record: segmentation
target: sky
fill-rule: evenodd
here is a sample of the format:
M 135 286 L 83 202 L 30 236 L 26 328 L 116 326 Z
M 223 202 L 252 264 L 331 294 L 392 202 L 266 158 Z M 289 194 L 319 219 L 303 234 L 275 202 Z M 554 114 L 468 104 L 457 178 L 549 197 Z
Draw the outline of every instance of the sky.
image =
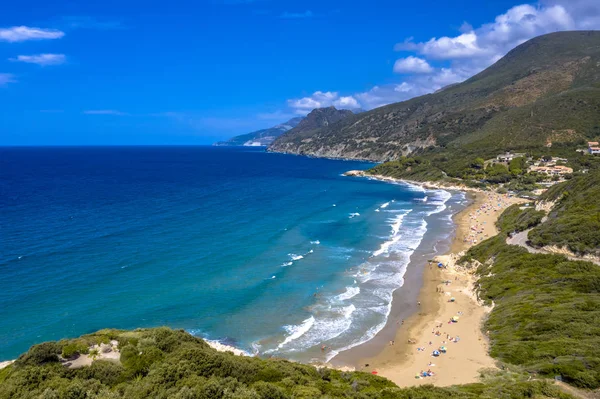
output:
M 366 110 L 428 93 L 464 80 L 486 68 L 520 43 L 541 34 L 565 30 L 600 29 L 600 0 L 543 0 L 537 4 L 505 0 L 423 1 L 326 1 L 247 0 L 151 1 L 106 0 L 99 2 L 25 0 L 3 4 L 0 20 L 0 145 L 144 145 L 205 144 L 274 125 L 324 106 Z

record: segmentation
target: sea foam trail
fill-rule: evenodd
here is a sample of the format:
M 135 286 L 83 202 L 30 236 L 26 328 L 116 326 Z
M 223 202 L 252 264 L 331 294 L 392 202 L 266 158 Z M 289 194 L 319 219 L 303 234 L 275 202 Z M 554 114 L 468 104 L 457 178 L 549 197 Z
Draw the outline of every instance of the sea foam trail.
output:
M 426 191 L 429 200 L 417 206 L 406 202 L 400 202 L 398 206 L 391 200 L 384 209 L 391 217 L 385 220 L 389 229 L 388 235 L 378 249 L 370 253 L 368 258 L 360 265 L 348 265 L 353 268 L 347 272 L 347 278 L 355 283 L 346 286 L 344 292 L 327 294 L 325 290 L 318 296 L 315 304 L 308 309 L 312 316 L 298 324 L 284 327 L 287 335 L 281 338 L 280 343 L 265 352 L 286 356 L 302 358 L 303 351 L 315 351 L 320 354 L 319 347 L 324 346 L 334 348 L 325 355 L 328 361 L 339 352 L 361 344 L 370 340 L 384 327 L 391 311 L 391 305 L 394 291 L 404 284 L 404 276 L 412 255 L 423 239 L 427 231 L 427 217 L 444 210 L 446 201 L 451 198 L 451 194 L 442 190 L 434 191 Z
M 343 293 L 337 296 L 336 297 L 337 300 L 342 301 L 347 300 L 352 298 L 360 293 L 360 287 L 350 286 L 352 287 L 346 287 L 346 291 Z
M 429 199 L 427 206 L 434 205 L 435 209 L 419 212 L 421 216 L 413 215 L 416 220 L 406 221 L 414 226 L 410 234 L 398 234 L 405 218 L 411 211 L 401 215 L 392 224 L 392 232 L 391 239 L 383 244 L 381 249 L 373 253 L 374 258 L 383 253 L 382 248 L 386 251 L 392 250 L 401 259 L 397 262 L 383 262 L 373 267 L 362 276 L 359 272 L 355 277 L 363 284 L 367 283 L 376 287 L 370 290 L 369 294 L 371 301 L 375 298 L 381 302 L 378 306 L 372 306 L 366 309 L 361 309 L 354 313 L 367 312 L 377 313 L 383 316 L 381 321 L 371 327 L 357 339 L 351 339 L 349 343 L 335 349 L 327 354 L 326 361 L 330 360 L 342 351 L 347 350 L 364 343 L 370 340 L 385 327 L 392 307 L 393 292 L 404 284 L 403 277 L 412 255 L 423 239 L 427 230 L 427 222 L 425 218 L 434 214 L 441 212 L 446 209 L 446 203 L 453 195 L 443 190 L 427 191 Z M 416 191 L 426 191 L 418 186 L 414 186 Z M 402 237 L 402 241 L 395 239 L 396 238 Z
M 373 252 L 372 256 L 376 257 L 388 252 L 391 246 L 397 242 L 401 238 L 398 234 L 403 221 L 405 216 L 409 214 L 413 210 L 408 210 L 403 213 L 397 216 L 391 220 L 391 232 L 390 239 L 381 244 L 380 248 Z
M 284 328 L 290 335 L 286 337 L 284 341 L 278 345 L 279 350 L 280 349 L 289 343 L 299 338 L 312 328 L 315 322 L 315 318 L 311 315 L 309 318 L 304 320 L 301 325 L 293 326 L 284 326 Z

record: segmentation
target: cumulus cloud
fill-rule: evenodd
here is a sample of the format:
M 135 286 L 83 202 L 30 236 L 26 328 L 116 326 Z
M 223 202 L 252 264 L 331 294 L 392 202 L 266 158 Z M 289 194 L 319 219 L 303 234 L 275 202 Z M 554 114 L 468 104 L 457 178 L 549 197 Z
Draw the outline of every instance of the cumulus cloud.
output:
M 561 31 L 582 28 L 589 23 L 589 18 L 575 18 L 568 12 L 566 7 L 557 3 L 544 6 L 535 7 L 528 4 L 518 5 L 511 8 L 505 13 L 497 16 L 493 22 L 484 24 L 475 30 L 469 25 L 463 25 L 460 29 L 464 32 L 457 36 L 433 38 L 425 42 L 417 43 L 411 42 L 413 50 L 431 59 L 440 60 L 457 60 L 465 58 L 486 58 L 505 54 L 511 49 L 527 40 L 539 35 L 556 31 Z M 594 5 L 588 0 L 587 5 L 591 8 L 600 11 L 600 5 Z M 465 31 L 470 27 L 470 31 Z M 593 10 L 590 14 L 594 14 Z
M 364 92 L 355 93 L 348 97 L 356 102 L 356 107 L 370 109 L 434 92 L 449 85 L 461 82 L 473 76 L 497 61 L 513 48 L 534 37 L 551 32 L 571 30 L 600 29 L 600 0 L 542 0 L 537 6 L 526 4 L 518 5 L 495 17 L 493 21 L 476 28 L 464 21 L 455 36 L 434 37 L 429 40 L 418 42 L 412 36 L 394 46 L 395 51 L 413 53 L 397 60 L 394 65 L 393 71 L 404 75 L 402 81 L 396 84 L 378 85 Z M 287 101 L 290 107 L 302 113 L 309 112 L 312 108 L 333 105 L 342 98 L 337 92 L 323 92 L 319 91 L 308 97 Z
M 403 74 L 410 73 L 432 73 L 433 69 L 426 60 L 418 57 L 413 56 L 409 56 L 409 57 L 398 59 L 395 63 L 393 68 L 394 72 Z
M 334 106 L 339 109 L 359 109 L 361 106 L 355 97 L 351 96 L 340 96 L 338 92 L 329 92 L 315 91 L 312 95 L 298 99 L 294 99 L 288 100 L 288 106 L 294 110 L 298 114 L 304 115 L 316 108 L 320 108 Z
M 0 86 L 3 86 L 9 83 L 15 83 L 16 81 L 14 75 L 9 73 L 0 73 Z
M 108 115 L 123 116 L 128 115 L 127 113 L 116 110 L 106 109 L 102 109 L 104 110 L 85 110 L 84 109 L 83 114 L 88 115 Z
M 28 55 L 18 55 L 17 57 L 8 59 L 11 61 L 18 62 L 32 63 L 37 64 L 42 66 L 53 65 L 57 65 L 62 64 L 66 62 L 66 56 L 63 54 L 56 54 L 44 53 L 46 54 Z
M 31 40 L 60 39 L 66 34 L 60 30 L 21 26 L 15 26 L 8 28 L 0 28 L 0 41 L 11 42 L 21 42 Z

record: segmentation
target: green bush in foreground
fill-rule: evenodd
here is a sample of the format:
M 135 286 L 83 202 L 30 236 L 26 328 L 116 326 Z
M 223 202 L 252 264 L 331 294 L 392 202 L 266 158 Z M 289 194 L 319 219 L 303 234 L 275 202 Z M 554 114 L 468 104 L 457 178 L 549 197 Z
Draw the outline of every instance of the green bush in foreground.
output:
M 509 376 L 501 372 L 496 376 L 487 376 L 485 383 L 442 388 L 429 385 L 405 389 L 399 388 L 387 379 L 363 372 L 346 372 L 330 369 L 322 369 L 278 359 L 264 359 L 234 356 L 230 353 L 217 352 L 200 339 L 186 333 L 165 328 L 129 331 L 105 330 L 73 340 L 46 343 L 34 346 L 11 366 L 0 371 L 0 398 L 67 398 L 71 399 L 114 398 L 140 399 L 146 398 L 207 399 L 254 399 L 349 398 L 362 399 L 503 398 L 537 397 L 542 398 L 570 398 L 545 381 L 524 381 L 526 375 Z M 91 366 L 71 370 L 58 362 L 58 355 L 67 347 L 76 343 L 87 342 L 92 343 L 107 335 L 118 341 L 122 351 L 122 364 L 103 360 L 95 360 Z

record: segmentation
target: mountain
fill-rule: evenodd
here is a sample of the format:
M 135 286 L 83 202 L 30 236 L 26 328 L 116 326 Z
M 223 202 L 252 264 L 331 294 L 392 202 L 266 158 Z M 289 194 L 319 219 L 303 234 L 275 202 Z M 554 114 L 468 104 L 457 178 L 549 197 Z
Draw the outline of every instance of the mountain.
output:
M 267 129 L 260 130 L 242 135 L 236 136 L 228 140 L 214 143 L 215 146 L 266 146 L 270 144 L 278 137 L 282 134 L 298 125 L 303 119 L 302 117 L 295 117 L 286 122 Z
M 331 125 L 355 115 L 351 110 L 338 110 L 333 106 L 324 108 L 318 108 L 313 110 L 295 127 L 279 137 L 284 142 L 310 137 L 321 128 L 326 128 Z
M 383 161 L 426 149 L 493 153 L 499 150 L 522 149 L 536 146 L 579 142 L 600 136 L 600 31 L 576 31 L 547 34 L 530 40 L 518 46 L 493 65 L 462 83 L 448 86 L 437 92 L 351 116 L 319 128 L 297 134 L 294 129 L 281 136 L 269 147 L 271 151 L 329 157 L 355 158 Z

